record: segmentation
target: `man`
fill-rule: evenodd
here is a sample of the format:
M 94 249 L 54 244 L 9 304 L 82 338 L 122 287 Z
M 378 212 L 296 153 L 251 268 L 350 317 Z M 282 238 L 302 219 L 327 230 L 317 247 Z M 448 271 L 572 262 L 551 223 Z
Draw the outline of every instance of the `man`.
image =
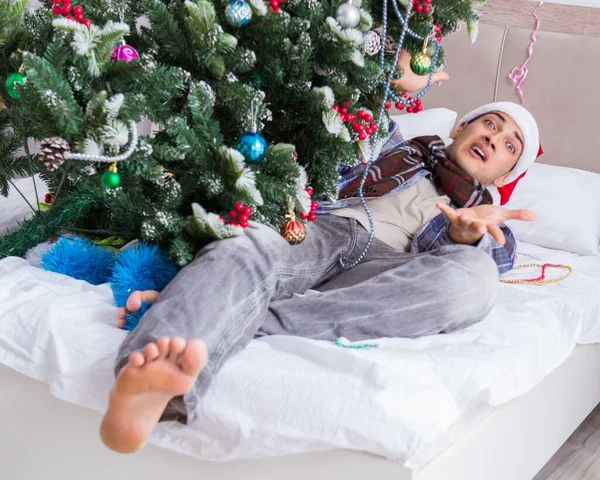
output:
M 342 178 L 339 202 L 322 205 L 322 210 L 331 212 L 308 226 L 307 238 L 298 246 L 289 246 L 278 233 L 265 226 L 252 225 L 243 236 L 217 241 L 204 248 L 195 260 L 179 273 L 121 346 L 116 369 L 118 376 L 100 431 L 105 444 L 119 452 L 134 452 L 142 446 L 158 420 L 191 421 L 196 405 L 225 361 L 243 349 L 256 336 L 283 334 L 331 341 L 342 336 L 352 341 L 383 337 L 413 337 L 457 331 L 482 320 L 492 307 L 498 286 L 498 274 L 512 269 L 516 245 L 510 230 L 501 223 L 508 219 L 534 220 L 533 212 L 511 211 L 493 205 L 487 185 L 500 187 L 514 181 L 534 162 L 539 148 L 538 126 L 529 111 L 513 103 L 495 103 L 478 108 L 466 116 L 452 132 L 453 143 L 446 148 L 438 137 L 422 137 L 405 143 L 395 126 L 375 165 L 371 168 L 364 190 L 373 221 L 375 236 L 365 256 L 362 251 L 369 240 L 369 219 L 356 197 L 362 168 L 353 169 Z M 128 301 L 128 310 L 138 310 L 142 302 L 156 301 L 157 292 L 135 292 Z M 339 258 L 348 265 L 362 259 L 354 269 L 343 269 Z

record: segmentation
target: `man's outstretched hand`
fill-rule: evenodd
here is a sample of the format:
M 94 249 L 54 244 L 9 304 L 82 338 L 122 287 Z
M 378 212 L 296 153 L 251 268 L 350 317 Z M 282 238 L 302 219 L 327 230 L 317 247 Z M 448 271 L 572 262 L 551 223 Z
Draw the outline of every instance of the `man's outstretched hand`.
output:
M 499 245 L 505 245 L 505 238 L 499 224 L 509 220 L 533 221 L 537 218 L 534 213 L 528 210 L 511 210 L 500 207 L 489 205 L 484 205 L 468 208 L 457 209 L 455 210 L 443 203 L 438 203 L 437 206 L 444 214 L 448 219 L 450 223 L 449 234 L 452 240 L 459 244 L 469 245 L 473 245 L 479 241 L 485 233 L 489 233 Z

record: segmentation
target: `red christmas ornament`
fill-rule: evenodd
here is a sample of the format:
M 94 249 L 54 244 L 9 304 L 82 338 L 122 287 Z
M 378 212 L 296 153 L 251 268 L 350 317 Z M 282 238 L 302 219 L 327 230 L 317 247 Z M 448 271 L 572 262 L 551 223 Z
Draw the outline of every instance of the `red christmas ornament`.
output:
M 57 5 L 55 5 L 52 10 L 55 15 L 60 15 L 62 10 L 61 6 Z
M 369 126 L 374 130 L 377 130 L 378 129 L 378 125 L 377 123 L 373 123 Z
M 78 5 L 73 8 L 73 14 L 74 12 L 75 16 L 82 16 L 84 11 L 82 6 Z
M 240 212 L 246 209 L 243 203 L 241 202 L 237 202 L 235 205 L 235 211 L 236 209 L 239 213 Z
M 313 189 L 309 187 L 307 188 L 306 189 L 306 193 L 307 191 L 308 195 L 312 197 L 313 193 Z
M 340 107 L 339 105 L 335 105 L 331 108 L 334 110 L 339 112 L 340 111 Z
M 281 234 L 286 241 L 292 245 L 296 245 L 300 243 L 305 239 L 306 235 L 306 228 L 303 223 L 299 220 L 297 220 L 293 214 L 288 215 L 290 216 L 285 216 L 290 219 L 284 223 L 281 228 Z
M 413 113 L 414 109 L 413 111 L 413 107 L 407 107 L 407 112 L 409 113 Z
M 364 116 L 364 120 L 369 123 L 373 121 L 373 116 L 369 114 L 367 114 Z
M 314 212 L 310 212 L 308 216 L 308 220 L 312 222 L 317 220 L 317 216 Z
M 342 121 L 346 121 L 346 115 L 343 113 L 340 114 L 340 118 Z
M 359 132 L 359 136 L 358 134 L 360 140 L 363 141 L 367 139 L 367 134 L 363 131 Z
M 300 216 L 301 216 L 301 219 L 306 220 L 308 219 L 308 214 L 303 212 Z
M 395 107 L 400 110 L 404 110 L 405 106 L 402 102 L 396 102 Z
M 344 108 L 341 109 L 341 113 L 346 114 L 348 113 L 348 109 L 344 107 Z
M 221 217 L 220 215 L 219 220 L 224 223 L 225 221 L 225 219 L 222 215 Z
M 233 210 L 230 210 L 229 214 L 230 218 L 236 218 L 237 216 L 237 211 L 232 209 Z
M 87 27 L 89 28 L 93 23 L 90 19 L 84 19 L 82 23 Z
M 366 112 L 364 110 L 360 109 L 357 113 L 357 114 L 359 118 L 363 118 L 365 116 Z
M 248 206 L 246 206 L 245 209 L 245 213 L 247 216 L 251 216 L 253 214 L 253 210 L 252 207 Z
M 350 105 L 350 101 L 345 101 L 344 104 L 345 107 L 349 107 Z
M 356 115 L 351 113 L 346 115 L 346 120 L 349 122 L 354 122 L 356 119 Z
M 385 108 L 387 109 L 391 109 L 392 105 L 392 102 L 388 102 L 385 104 Z
M 441 42 L 443 37 L 440 35 L 436 35 L 436 39 L 438 43 Z
M 431 12 L 431 8 L 427 5 L 423 7 L 423 13 L 428 14 Z
M 352 127 L 353 130 L 358 132 L 359 130 L 359 128 L 360 124 L 358 123 L 353 123 L 351 127 Z
M 61 14 L 65 17 L 67 17 L 71 12 L 71 5 L 69 4 L 64 4 L 62 7 Z
M 419 13 L 423 12 L 423 6 L 420 4 L 416 4 L 414 8 L 417 13 Z
M 318 202 L 314 201 L 312 201 L 311 204 L 311 211 L 313 211 L 317 210 L 319 206 Z

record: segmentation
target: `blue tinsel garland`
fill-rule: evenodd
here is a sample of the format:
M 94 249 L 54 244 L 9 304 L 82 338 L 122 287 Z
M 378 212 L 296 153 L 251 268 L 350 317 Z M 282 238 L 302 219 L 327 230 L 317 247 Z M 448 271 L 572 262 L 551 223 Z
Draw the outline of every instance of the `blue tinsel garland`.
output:
M 131 248 L 116 254 L 85 239 L 77 237 L 61 237 L 42 257 L 42 267 L 47 270 L 59 273 L 97 285 L 110 282 L 117 307 L 124 307 L 130 294 L 137 290 L 155 290 L 160 292 L 174 278 L 178 271 L 178 267 L 157 246 L 140 242 L 135 248 Z M 151 306 L 144 303 L 139 311 L 128 314 L 124 329 L 130 331 L 134 329 L 143 315 Z

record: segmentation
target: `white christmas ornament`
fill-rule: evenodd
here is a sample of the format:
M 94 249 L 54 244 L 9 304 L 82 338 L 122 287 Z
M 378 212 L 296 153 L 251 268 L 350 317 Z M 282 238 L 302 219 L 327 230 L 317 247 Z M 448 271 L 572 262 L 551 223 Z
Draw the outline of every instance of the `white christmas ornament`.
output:
M 360 22 L 361 17 L 359 8 L 353 4 L 353 0 L 348 0 L 348 2 L 340 5 L 337 10 L 336 17 L 339 24 L 344 28 L 354 28 L 358 26 Z

